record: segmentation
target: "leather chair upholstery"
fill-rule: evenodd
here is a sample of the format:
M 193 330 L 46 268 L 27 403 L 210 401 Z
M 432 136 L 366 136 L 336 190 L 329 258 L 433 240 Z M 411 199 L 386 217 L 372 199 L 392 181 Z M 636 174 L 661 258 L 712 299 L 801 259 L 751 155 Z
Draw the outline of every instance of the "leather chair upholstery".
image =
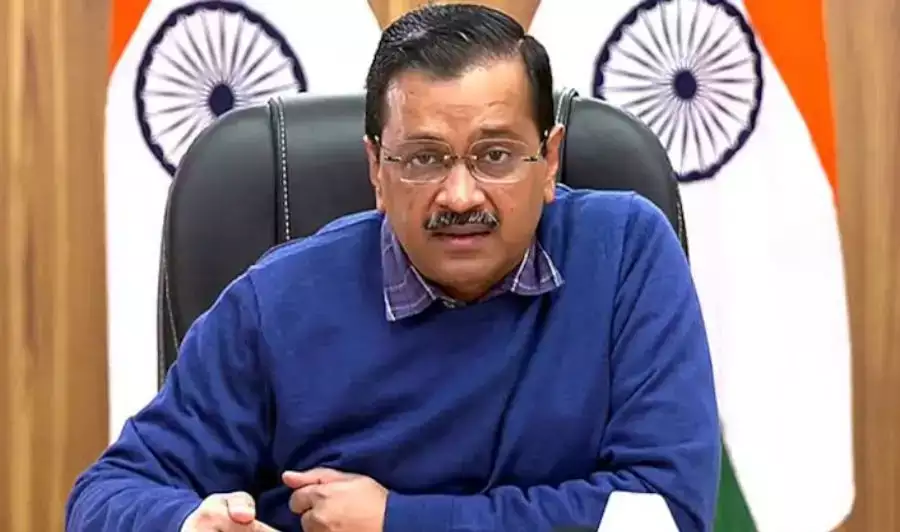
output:
M 193 321 L 213 303 L 221 291 L 267 250 L 291 239 L 307 236 L 337 217 L 374 207 L 363 143 L 364 100 L 362 95 L 332 96 L 300 94 L 272 100 L 268 104 L 235 110 L 222 117 L 199 136 L 182 159 L 170 191 L 163 232 L 158 301 L 159 365 L 160 383 L 176 357 L 179 344 Z M 567 131 L 559 180 L 573 188 L 634 190 L 660 207 L 675 228 L 687 253 L 687 244 L 678 188 L 667 154 L 653 133 L 635 118 L 599 100 L 579 96 L 573 90 L 556 93 L 557 121 L 566 125 Z

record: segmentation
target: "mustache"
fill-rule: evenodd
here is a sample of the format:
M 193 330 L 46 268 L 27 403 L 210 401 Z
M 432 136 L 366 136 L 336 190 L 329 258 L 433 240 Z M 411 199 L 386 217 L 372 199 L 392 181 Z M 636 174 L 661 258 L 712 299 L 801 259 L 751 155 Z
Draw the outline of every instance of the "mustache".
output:
M 487 211 L 471 211 L 460 213 L 449 211 L 441 211 L 433 214 L 428 218 L 424 224 L 424 229 L 431 231 L 436 231 L 453 226 L 460 226 L 473 225 L 482 226 L 492 230 L 496 228 L 500 225 L 500 221 L 496 215 Z

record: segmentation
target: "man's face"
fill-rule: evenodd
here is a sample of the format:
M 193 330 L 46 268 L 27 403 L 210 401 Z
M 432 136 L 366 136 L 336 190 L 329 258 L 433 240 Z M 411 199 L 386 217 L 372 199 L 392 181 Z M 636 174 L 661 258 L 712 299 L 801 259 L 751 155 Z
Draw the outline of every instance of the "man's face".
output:
M 375 189 L 378 208 L 384 211 L 407 255 L 422 275 L 444 288 L 452 296 L 469 300 L 479 297 L 519 263 L 531 242 L 545 202 L 552 202 L 563 129 L 555 128 L 546 139 L 546 157 L 541 157 L 541 136 L 536 126 L 530 97 L 531 90 L 521 59 L 493 61 L 473 68 L 454 79 L 437 79 L 425 73 L 412 71 L 401 74 L 392 83 L 386 94 L 385 119 L 380 144 L 367 139 L 371 178 Z M 446 155 L 461 156 L 467 154 L 477 156 L 478 162 L 462 160 L 441 164 Z

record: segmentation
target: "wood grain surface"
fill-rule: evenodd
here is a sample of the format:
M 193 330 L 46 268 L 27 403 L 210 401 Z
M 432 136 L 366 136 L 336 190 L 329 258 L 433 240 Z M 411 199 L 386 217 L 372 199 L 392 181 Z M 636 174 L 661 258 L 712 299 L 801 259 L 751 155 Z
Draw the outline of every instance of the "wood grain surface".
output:
M 853 532 L 900 531 L 900 32 L 900 0 L 826 0 L 826 25 L 837 134 L 840 212 L 851 315 L 853 347 L 855 446 L 857 495 L 854 511 L 842 530 Z
M 107 440 L 107 415 L 103 160 L 103 114 L 106 82 L 107 2 L 99 0 L 0 0 L 0 530 L 15 532 L 63 530 L 63 507 L 75 475 L 99 454 Z

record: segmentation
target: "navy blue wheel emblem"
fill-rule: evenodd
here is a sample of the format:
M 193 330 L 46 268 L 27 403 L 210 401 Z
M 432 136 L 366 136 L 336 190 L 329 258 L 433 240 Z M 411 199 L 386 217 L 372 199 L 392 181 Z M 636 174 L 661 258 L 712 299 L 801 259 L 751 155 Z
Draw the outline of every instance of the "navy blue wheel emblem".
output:
M 615 28 L 599 54 L 595 67 L 594 95 L 630 112 L 652 129 L 667 150 L 679 180 L 684 182 L 713 177 L 741 148 L 755 129 L 763 91 L 762 60 L 755 36 L 743 15 L 727 0 L 645 0 L 632 9 Z
M 228 1 L 201 1 L 188 4 L 172 11 L 150 39 L 139 64 L 134 94 L 138 122 L 144 139 L 152 153 L 169 174 L 173 175 L 184 153 L 200 132 L 220 116 L 233 109 L 265 101 L 277 94 L 306 91 L 307 85 L 301 65 L 283 35 L 259 14 L 240 3 Z

